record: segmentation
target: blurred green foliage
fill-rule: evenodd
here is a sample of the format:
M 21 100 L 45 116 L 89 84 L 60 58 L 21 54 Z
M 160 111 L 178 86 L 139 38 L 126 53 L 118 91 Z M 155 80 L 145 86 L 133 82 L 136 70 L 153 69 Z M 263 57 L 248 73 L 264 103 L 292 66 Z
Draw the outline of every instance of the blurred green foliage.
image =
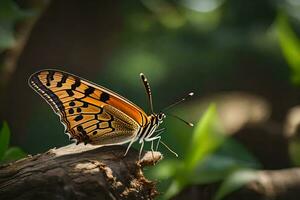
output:
M 17 22 L 31 15 L 32 13 L 27 11 L 21 10 L 17 4 L 12 0 L 1 0 L 0 7 L 0 53 L 1 53 L 6 49 L 11 48 L 15 43 L 15 26 Z
M 226 177 L 224 181 L 221 185 L 219 189 L 215 195 L 214 200 L 220 200 L 222 199 L 231 192 L 232 192 L 240 188 L 251 181 L 253 181 L 258 178 L 257 173 L 255 170 L 247 169 L 238 169 L 240 170 L 236 170 L 229 174 L 228 177 Z
M 291 70 L 291 79 L 295 84 L 300 85 L 300 41 L 298 37 L 296 35 L 291 26 L 287 16 L 285 14 L 281 13 L 280 13 L 277 18 L 276 22 L 278 33 L 279 42 L 284 56 Z
M 191 90 L 197 94 L 199 99 L 204 96 L 220 91 L 241 90 L 264 92 L 268 93 L 274 92 L 270 87 L 275 82 L 281 83 L 289 78 L 289 70 L 279 48 L 273 24 L 277 14 L 277 7 L 282 6 L 275 2 L 258 0 L 242 2 L 235 0 L 188 0 L 184 1 L 154 0 L 143 0 L 126 2 L 118 4 L 118 12 L 121 17 L 118 32 L 111 34 L 116 36 L 114 49 L 103 63 L 96 63 L 91 71 L 96 73 L 82 76 L 85 72 L 76 71 L 72 67 L 77 65 L 75 56 L 68 52 L 76 51 L 71 48 L 65 50 L 64 56 L 57 55 L 49 48 L 48 54 L 34 59 L 33 63 L 38 63 L 42 66 L 50 66 L 47 61 L 51 60 L 51 67 L 57 67 L 53 63 L 60 62 L 60 57 L 66 57 L 67 63 L 70 69 L 64 69 L 104 86 L 124 96 L 141 107 L 146 108 L 146 100 L 138 76 L 141 71 L 148 77 L 153 92 L 155 111 L 158 111 L 168 103 Z M 41 102 L 33 106 L 32 113 L 24 130 L 26 136 L 21 140 L 22 145 L 28 152 L 37 153 L 52 147 L 68 143 L 67 137 L 63 135 L 63 128 L 47 104 Z M 180 148 L 188 143 L 182 134 L 177 133 L 182 132 L 189 134 L 190 130 L 168 118 L 165 123 L 170 134 L 164 135 L 164 139 L 182 153 L 186 150 Z M 258 77 L 255 81 L 251 80 L 251 73 Z M 60 21 L 50 12 L 51 19 Z M 99 8 L 106 9 L 99 2 Z M 33 93 L 28 92 L 28 96 L 33 97 Z M 63 27 L 60 31 L 69 32 Z M 69 37 L 64 40 L 72 40 L 75 38 Z M 66 63 L 57 63 L 58 67 Z M 30 46 L 35 46 L 34 39 Z M 90 35 L 82 35 L 84 39 Z M 112 48 L 104 46 L 104 50 Z M 267 73 L 266 78 L 261 71 Z M 45 34 L 44 28 L 40 33 Z M 91 23 L 97 27 L 98 23 Z M 49 134 L 41 130 L 48 130 Z M 45 136 L 45 140 L 38 139 Z M 64 15 L 69 15 L 68 10 Z M 44 37 L 52 37 L 50 34 Z M 89 51 L 85 48 L 84 53 Z M 290 3 L 285 1 L 284 5 Z M 77 46 L 76 42 L 71 43 Z M 62 24 L 56 22 L 52 24 Z M 53 44 L 48 44 L 50 48 Z M 270 80 L 270 84 L 265 83 Z
M 291 71 L 291 82 L 297 86 L 300 86 L 300 40 L 289 19 L 286 13 L 280 12 L 279 13 L 276 20 L 276 25 L 278 33 L 278 37 L 281 49 Z M 300 166 L 300 141 L 299 136 L 295 136 L 290 139 L 289 144 L 289 152 L 290 158 L 292 162 L 295 166 Z M 298 6 L 300 7 L 300 3 Z
M 4 122 L 0 131 L 0 163 L 2 163 L 11 161 L 19 159 L 24 157 L 27 155 L 18 147 L 11 147 L 9 146 L 10 140 L 10 131 L 7 122 Z
M 161 189 L 166 190 L 162 199 L 169 199 L 177 194 L 187 186 L 193 184 L 205 184 L 225 180 L 216 195 L 215 199 L 219 199 L 230 192 L 240 187 L 248 181 L 254 180 L 250 169 L 255 169 L 260 167 L 260 165 L 257 161 L 243 146 L 233 139 L 229 137 L 223 132 L 217 117 L 216 105 L 211 104 L 203 116 L 197 124 L 186 148 L 186 152 L 182 158 L 178 160 L 173 160 L 169 158 L 166 158 L 149 172 L 149 174 L 152 178 L 165 181 L 169 179 L 170 184 Z M 244 174 L 241 176 L 236 174 Z
M 294 137 L 290 139 L 289 144 L 289 155 L 292 162 L 294 166 L 300 166 L 300 138 L 298 137 Z
M 0 143 L 1 141 L 0 148 L 0 160 L 2 160 L 6 151 L 8 148 L 10 137 L 10 132 L 8 126 L 6 122 L 5 123 L 4 121 L 3 126 L 0 133 Z

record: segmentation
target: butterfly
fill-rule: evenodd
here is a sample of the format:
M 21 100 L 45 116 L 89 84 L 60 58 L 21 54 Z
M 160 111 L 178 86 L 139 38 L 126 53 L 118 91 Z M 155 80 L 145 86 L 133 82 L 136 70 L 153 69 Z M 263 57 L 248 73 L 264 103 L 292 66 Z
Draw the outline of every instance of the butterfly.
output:
M 112 145 L 119 145 L 129 143 L 124 156 L 125 156 L 133 143 L 138 140 L 141 145 L 140 152 L 140 156 L 145 142 L 151 142 L 151 150 L 154 151 L 153 146 L 153 142 L 157 139 L 156 151 L 160 142 L 173 153 L 177 156 L 177 154 L 161 141 L 161 131 L 158 130 L 159 125 L 162 123 L 166 116 L 163 112 L 155 113 L 153 110 L 152 96 L 150 86 L 145 75 L 141 73 L 140 76 L 146 90 L 151 111 L 150 115 L 146 114 L 145 111 L 127 99 L 116 93 L 104 87 L 69 73 L 57 70 L 45 69 L 32 74 L 29 79 L 29 84 L 40 96 L 44 98 L 54 111 L 60 118 L 61 123 L 65 126 L 65 133 L 69 135 L 70 140 L 75 140 L 77 145 L 80 143 L 105 146 Z M 177 102 L 168 107 L 178 104 Z M 188 96 L 194 95 L 190 92 Z M 183 98 L 180 102 L 186 99 Z

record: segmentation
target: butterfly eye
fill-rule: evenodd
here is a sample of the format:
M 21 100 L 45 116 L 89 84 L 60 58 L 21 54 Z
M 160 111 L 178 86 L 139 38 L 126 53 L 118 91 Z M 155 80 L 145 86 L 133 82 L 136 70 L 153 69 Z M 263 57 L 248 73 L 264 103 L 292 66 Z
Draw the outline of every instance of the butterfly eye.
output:
M 158 113 L 158 120 L 160 120 L 160 121 L 164 119 L 166 116 L 164 113 L 160 113 L 159 115 Z

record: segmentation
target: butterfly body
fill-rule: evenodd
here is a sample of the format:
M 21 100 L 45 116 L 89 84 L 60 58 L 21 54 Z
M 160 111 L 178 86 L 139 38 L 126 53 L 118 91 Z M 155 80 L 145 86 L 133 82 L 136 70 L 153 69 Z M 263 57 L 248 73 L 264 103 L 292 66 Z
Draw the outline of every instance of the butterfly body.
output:
M 29 85 L 40 95 L 44 98 L 54 111 L 59 116 L 62 123 L 65 127 L 65 132 L 70 135 L 70 139 L 75 139 L 78 143 L 82 142 L 97 145 L 112 145 L 130 143 L 126 152 L 127 152 L 132 143 L 139 140 L 143 147 L 144 141 L 160 140 L 160 136 L 153 136 L 156 130 L 162 122 L 165 117 L 163 113 L 147 115 L 142 109 L 125 98 L 115 93 L 108 89 L 88 81 L 72 74 L 57 70 L 43 70 L 33 74 L 29 79 Z

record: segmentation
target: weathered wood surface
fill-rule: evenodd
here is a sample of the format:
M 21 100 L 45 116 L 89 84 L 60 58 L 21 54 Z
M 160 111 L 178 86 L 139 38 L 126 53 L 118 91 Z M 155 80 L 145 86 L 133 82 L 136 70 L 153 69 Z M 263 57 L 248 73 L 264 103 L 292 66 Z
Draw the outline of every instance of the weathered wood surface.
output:
M 58 149 L 52 149 L 45 153 L 29 157 L 6 165 L 0 166 L 0 199 L 83 199 L 153 199 L 157 194 L 154 183 L 146 179 L 143 174 L 142 170 L 143 166 L 152 165 L 160 160 L 163 156 L 158 152 L 147 152 L 143 154 L 140 162 L 138 162 L 138 152 L 132 149 L 129 152 L 125 157 L 123 156 L 126 148 L 122 146 L 115 146 L 96 148 L 90 145 L 76 145 L 72 144 Z

